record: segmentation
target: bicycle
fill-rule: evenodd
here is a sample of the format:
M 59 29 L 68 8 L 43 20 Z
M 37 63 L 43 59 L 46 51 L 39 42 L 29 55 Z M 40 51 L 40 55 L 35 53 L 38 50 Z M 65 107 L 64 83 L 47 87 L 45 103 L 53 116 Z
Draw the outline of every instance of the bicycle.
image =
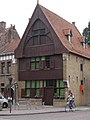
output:
M 74 111 L 76 111 L 76 107 L 75 102 L 67 102 L 66 106 L 65 107 L 65 112 Z

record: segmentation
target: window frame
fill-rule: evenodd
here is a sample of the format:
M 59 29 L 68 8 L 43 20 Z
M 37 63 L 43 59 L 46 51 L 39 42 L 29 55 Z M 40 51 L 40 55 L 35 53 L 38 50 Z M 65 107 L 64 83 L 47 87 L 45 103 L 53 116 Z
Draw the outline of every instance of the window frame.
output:
M 65 99 L 65 88 L 63 80 L 55 80 L 54 83 L 54 98 L 57 99 Z M 63 82 L 63 85 L 61 85 L 61 82 Z M 62 93 L 63 90 L 63 95 Z M 55 84 L 55 82 L 56 82 L 56 83 Z M 56 86 L 55 87 L 55 85 L 56 85 Z
M 5 62 L 1 62 L 1 74 L 5 74 Z
M 11 61 L 8 61 L 7 64 L 7 74 L 10 74 L 11 72 Z

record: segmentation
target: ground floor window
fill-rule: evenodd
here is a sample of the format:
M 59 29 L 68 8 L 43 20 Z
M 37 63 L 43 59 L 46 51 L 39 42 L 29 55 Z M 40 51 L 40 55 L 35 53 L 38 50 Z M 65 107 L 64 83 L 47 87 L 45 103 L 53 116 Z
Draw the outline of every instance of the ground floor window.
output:
M 45 88 L 46 90 L 48 87 L 52 87 L 54 92 L 54 96 L 52 97 L 62 99 L 66 98 L 65 97 L 65 89 L 63 80 L 27 80 L 26 83 L 25 92 L 26 90 L 26 96 L 29 97 L 33 98 L 34 97 L 40 97 L 44 96 L 44 92 L 43 92 Z
M 40 81 L 38 80 L 33 80 L 31 81 L 27 80 L 26 83 L 26 96 L 29 97 L 40 97 L 41 96 L 40 89 L 41 89 L 40 86 Z
M 65 89 L 63 80 L 55 80 L 54 83 L 54 97 L 57 98 L 64 99 L 65 97 Z

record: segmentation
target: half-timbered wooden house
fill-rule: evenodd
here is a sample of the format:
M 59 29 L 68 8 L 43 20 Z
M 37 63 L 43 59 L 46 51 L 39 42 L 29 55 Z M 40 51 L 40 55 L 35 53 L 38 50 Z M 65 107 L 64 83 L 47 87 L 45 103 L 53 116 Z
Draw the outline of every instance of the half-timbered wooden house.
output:
M 70 23 L 64 19 L 54 13 L 53 12 L 38 4 L 37 5 L 30 19 L 26 29 L 23 35 L 20 43 L 15 52 L 16 57 L 18 61 L 18 73 L 20 92 L 19 90 L 20 97 L 25 97 L 35 99 L 37 98 L 42 100 L 45 104 L 46 105 L 64 105 L 66 98 L 67 94 L 67 90 L 71 90 L 74 94 L 75 96 L 75 100 L 76 104 L 80 105 L 88 104 L 90 99 L 89 95 L 90 91 L 90 60 L 90 50 L 89 46 L 86 46 L 84 38 L 82 36 L 78 30 L 75 25 L 75 22 Z

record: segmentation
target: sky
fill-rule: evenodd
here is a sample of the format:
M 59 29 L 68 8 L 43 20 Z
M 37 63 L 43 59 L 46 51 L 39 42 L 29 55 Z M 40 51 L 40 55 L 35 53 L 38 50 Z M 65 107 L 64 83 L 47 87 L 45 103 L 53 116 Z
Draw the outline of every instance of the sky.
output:
M 2 21 L 6 22 L 6 26 L 7 28 L 10 27 L 11 23 L 13 25 L 15 25 L 16 29 L 20 36 L 20 39 L 24 33 L 25 30 L 29 21 L 29 19 L 32 15 L 37 4 L 37 1 L 39 1 L 39 4 L 43 6 L 51 11 L 55 13 L 66 20 L 71 23 L 74 22 L 76 26 L 82 35 L 82 33 L 84 28 L 87 27 L 88 27 L 88 23 L 90 20 L 90 0 L 4 0 L 0 0 L 0 22 Z

